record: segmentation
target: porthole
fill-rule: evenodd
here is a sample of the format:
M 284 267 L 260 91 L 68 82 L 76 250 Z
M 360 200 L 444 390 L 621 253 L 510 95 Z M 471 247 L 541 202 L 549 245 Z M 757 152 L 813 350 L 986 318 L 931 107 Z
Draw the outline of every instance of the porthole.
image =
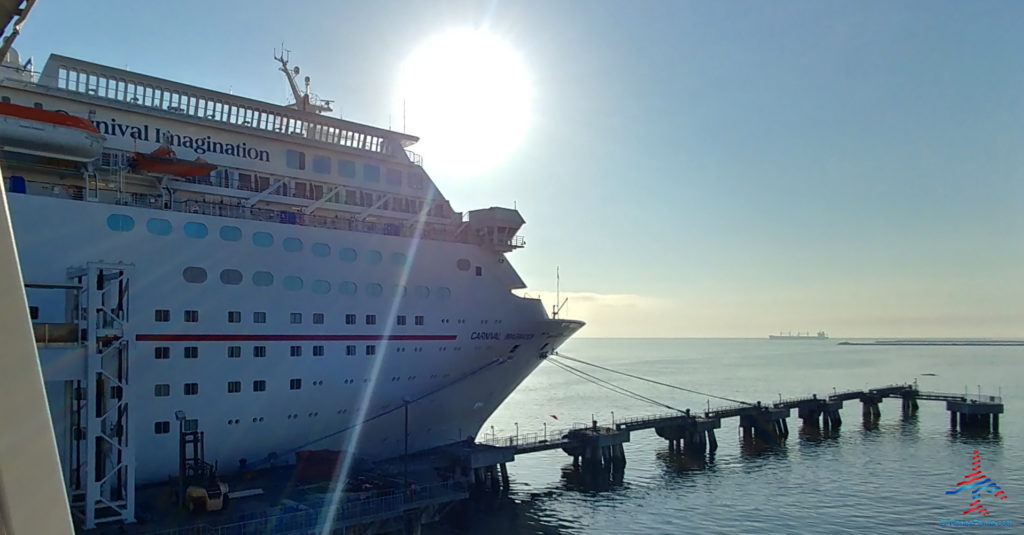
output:
M 430 291 L 428 287 L 420 285 L 415 287 L 414 291 L 414 295 L 418 298 L 425 299 L 429 297 Z
M 329 245 L 325 243 L 315 243 L 311 246 L 311 250 L 314 256 L 321 257 L 329 257 L 331 253 L 331 249 Z
M 452 292 L 450 288 L 442 286 L 436 288 L 436 295 L 438 299 L 445 300 L 450 299 Z
M 366 294 L 373 297 L 378 297 L 382 294 L 383 290 L 382 285 L 377 283 L 371 283 L 366 285 Z
M 382 252 L 375 250 L 369 250 L 366 255 L 367 262 L 372 265 L 376 265 L 381 263 L 382 259 Z
M 344 295 L 355 295 L 357 291 L 357 286 L 355 282 L 349 281 L 343 281 L 339 286 L 339 291 Z
M 122 214 L 110 214 L 106 221 L 107 225 L 110 230 L 121 232 L 127 232 L 133 230 L 135 225 L 134 219 L 130 216 Z
M 191 238 L 200 239 L 206 238 L 208 234 L 208 229 L 205 224 L 197 222 L 186 222 L 183 228 L 185 235 Z
M 320 294 L 326 294 L 330 293 L 331 289 L 331 283 L 325 280 L 314 280 L 311 285 L 311 289 L 313 293 Z
M 342 248 L 339 252 L 339 257 L 342 261 L 351 262 L 355 262 L 358 256 L 356 250 L 351 248 Z
M 405 267 L 407 262 L 407 258 L 405 254 L 396 252 L 391 254 L 391 262 L 393 266 L 400 267 Z
M 271 247 L 275 241 L 272 234 L 265 232 L 255 232 L 252 237 L 252 241 L 255 246 L 260 247 Z
M 220 272 L 220 279 L 223 284 L 228 285 L 237 285 L 241 284 L 243 277 L 242 273 L 238 270 L 234 269 L 225 269 Z
M 147 222 L 147 229 L 151 234 L 163 236 L 169 235 L 172 230 L 172 226 L 171 222 L 165 219 L 157 218 L 150 218 Z
M 457 260 L 456 265 L 458 270 L 463 271 L 469 271 L 471 267 L 471 262 L 467 259 L 462 258 Z
M 267 271 L 257 271 L 253 273 L 252 280 L 253 284 L 257 286 L 265 287 L 273 285 L 274 278 L 273 274 Z
M 298 291 L 302 289 L 303 285 L 303 281 L 300 277 L 294 276 L 286 276 L 283 280 L 283 285 L 286 290 L 293 291 Z
M 283 247 L 285 251 L 290 252 L 301 252 L 303 244 L 301 240 L 297 238 L 292 238 L 291 237 L 283 239 Z
M 394 294 L 399 297 L 405 297 L 407 294 L 407 287 L 403 285 L 395 285 L 393 288 Z
M 242 232 L 239 227 L 233 226 L 227 225 L 229 226 L 222 226 L 219 230 L 219 235 L 222 240 L 227 241 L 235 242 L 240 241 L 242 236 Z
M 198 284 L 205 283 L 207 279 L 207 273 L 205 269 L 201 267 L 190 266 L 185 268 L 182 274 L 185 281 L 191 283 Z

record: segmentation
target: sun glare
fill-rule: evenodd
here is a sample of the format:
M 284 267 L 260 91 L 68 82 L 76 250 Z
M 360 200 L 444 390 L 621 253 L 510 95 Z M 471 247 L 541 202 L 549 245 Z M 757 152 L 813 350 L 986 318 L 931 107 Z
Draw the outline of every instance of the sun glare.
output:
M 418 47 L 402 64 L 396 96 L 397 105 L 404 113 L 404 131 L 421 137 L 422 141 L 412 149 L 422 154 L 432 172 L 448 176 L 469 177 L 488 171 L 510 156 L 523 140 L 530 122 L 532 90 L 526 69 L 518 53 L 506 42 L 494 35 L 480 30 L 463 29 L 449 31 L 434 37 Z

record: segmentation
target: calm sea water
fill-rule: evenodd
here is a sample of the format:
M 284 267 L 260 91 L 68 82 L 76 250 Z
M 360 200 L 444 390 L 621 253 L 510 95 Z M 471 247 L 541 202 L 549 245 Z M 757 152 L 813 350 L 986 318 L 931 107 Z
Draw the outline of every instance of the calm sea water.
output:
M 742 446 L 734 419 L 723 421 L 717 454 L 700 463 L 669 455 L 666 442 L 650 431 L 635 432 L 626 446 L 627 464 L 623 481 L 599 490 L 581 485 L 561 450 L 524 455 L 508 466 L 512 481 L 511 500 L 463 513 L 430 531 L 466 533 L 754 533 L 909 533 L 943 531 L 1024 532 L 1024 399 L 1024 347 L 882 347 L 838 346 L 835 342 L 698 339 L 578 339 L 563 346 L 562 353 L 635 374 L 737 399 L 769 401 L 805 394 L 917 381 L 922 390 L 968 392 L 1002 393 L 1006 410 L 997 436 L 962 436 L 951 431 L 944 402 L 922 402 L 917 417 L 903 418 L 899 399 L 882 402 L 882 418 L 876 429 L 863 426 L 860 402 L 847 402 L 839 435 L 831 439 L 801 433 L 795 410 L 789 421 L 791 435 L 781 447 L 752 449 Z M 479 436 L 501 435 L 526 434 L 590 421 L 592 415 L 606 425 L 611 419 L 665 411 L 589 384 L 546 362 L 497 411 Z M 939 528 L 940 518 L 960 518 L 970 500 L 965 495 L 945 495 L 969 470 L 969 453 L 981 451 L 984 471 L 1006 491 L 1008 500 L 984 499 L 992 513 L 985 519 L 1014 520 L 1013 528 Z M 705 409 L 708 398 L 638 382 L 584 367 L 588 371 L 676 407 Z

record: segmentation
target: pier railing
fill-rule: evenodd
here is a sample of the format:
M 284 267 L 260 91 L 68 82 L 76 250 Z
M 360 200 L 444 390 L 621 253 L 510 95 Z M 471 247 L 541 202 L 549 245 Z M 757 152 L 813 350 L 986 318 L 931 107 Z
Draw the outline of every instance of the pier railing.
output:
M 548 429 L 546 433 L 531 432 L 497 437 L 476 442 L 479 444 L 496 447 L 511 447 L 520 452 L 526 450 L 553 449 L 560 446 L 568 441 L 565 437 L 574 431 L 586 428 L 582 423 L 569 428 Z

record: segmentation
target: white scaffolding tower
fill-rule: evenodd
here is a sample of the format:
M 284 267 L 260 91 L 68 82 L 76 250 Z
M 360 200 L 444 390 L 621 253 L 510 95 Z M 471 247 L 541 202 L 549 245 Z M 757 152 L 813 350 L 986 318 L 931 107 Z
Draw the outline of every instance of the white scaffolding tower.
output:
M 83 268 L 69 269 L 69 278 L 78 288 L 72 312 L 72 321 L 77 323 L 80 341 L 86 348 L 86 377 L 74 389 L 72 412 L 72 436 L 69 487 L 72 511 L 87 530 L 103 522 L 134 522 L 135 489 L 134 460 L 131 419 L 129 415 L 129 349 L 133 345 L 130 338 L 129 313 L 130 280 L 134 265 L 118 263 L 89 263 Z

